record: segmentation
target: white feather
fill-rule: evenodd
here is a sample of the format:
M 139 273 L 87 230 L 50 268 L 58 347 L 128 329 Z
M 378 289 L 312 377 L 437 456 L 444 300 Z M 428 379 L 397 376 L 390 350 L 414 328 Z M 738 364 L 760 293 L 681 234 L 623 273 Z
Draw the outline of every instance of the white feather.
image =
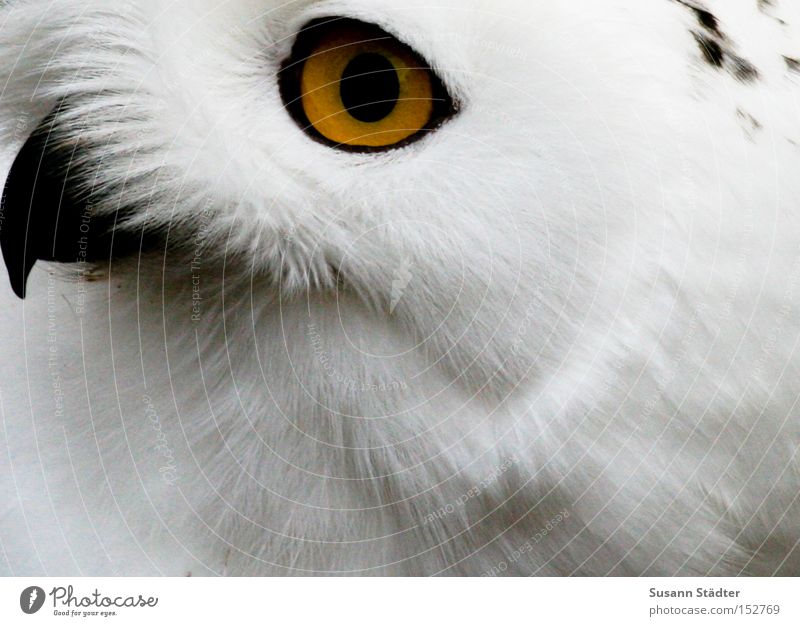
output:
M 24 303 L 1 286 L 0 371 L 0 572 L 17 575 L 133 574 L 800 574 L 800 421 L 797 416 L 800 320 L 800 123 L 796 111 L 799 76 L 783 60 L 800 54 L 800 13 L 786 0 L 763 12 L 754 0 L 709 1 L 732 50 L 759 70 L 749 83 L 707 63 L 692 33 L 700 28 L 693 10 L 673 0 L 457 1 L 173 1 L 15 0 L 0 7 L 0 165 L 5 173 L 33 127 L 65 96 L 72 104 L 58 119 L 61 140 L 78 141 L 112 212 L 121 200 L 143 206 L 131 223 L 169 227 L 171 236 L 189 242 L 190 256 L 125 261 L 98 282 L 74 281 L 52 267 L 38 267 Z M 298 30 L 312 18 L 338 14 L 377 23 L 430 61 L 461 105 L 459 114 L 425 139 L 394 152 L 358 154 L 334 150 L 309 139 L 284 111 L 276 77 Z

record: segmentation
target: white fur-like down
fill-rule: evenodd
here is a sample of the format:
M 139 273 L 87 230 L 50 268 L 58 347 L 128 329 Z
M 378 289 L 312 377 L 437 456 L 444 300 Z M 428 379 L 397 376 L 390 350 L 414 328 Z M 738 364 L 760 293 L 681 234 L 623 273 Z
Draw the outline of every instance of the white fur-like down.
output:
M 121 260 L 96 281 L 76 281 L 58 266 L 37 265 L 26 301 L 17 301 L 3 278 L 0 292 L 0 572 L 13 575 L 568 574 L 800 574 L 800 77 L 783 58 L 800 57 L 800 8 L 793 1 L 709 0 L 729 47 L 759 71 L 752 81 L 708 64 L 692 32 L 701 29 L 690 6 L 671 0 L 302 0 L 286 3 L 269 0 L 11 0 L 0 4 L 0 179 L 35 126 L 66 95 L 71 105 L 58 117 L 58 139 L 77 143 L 109 212 L 123 200 L 141 207 L 131 225 L 168 228 L 191 252 Z M 308 138 L 284 110 L 276 76 L 300 28 L 316 16 L 350 16 L 378 24 L 427 58 L 461 106 L 458 114 L 425 139 L 392 152 L 359 154 L 337 151 Z

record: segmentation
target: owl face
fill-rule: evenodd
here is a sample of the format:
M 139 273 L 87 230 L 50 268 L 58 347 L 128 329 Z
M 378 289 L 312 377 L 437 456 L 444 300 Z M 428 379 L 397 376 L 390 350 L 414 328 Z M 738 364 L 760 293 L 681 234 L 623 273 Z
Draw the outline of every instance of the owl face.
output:
M 82 492 L 47 484 L 66 531 L 91 517 L 108 527 L 83 534 L 109 537 L 115 565 L 141 562 L 143 540 L 157 570 L 181 575 L 201 564 L 213 573 L 488 573 L 502 563 L 510 573 L 738 573 L 749 571 L 755 551 L 776 552 L 755 567 L 779 573 L 796 542 L 796 429 L 791 414 L 799 268 L 796 225 L 798 133 L 796 101 L 800 50 L 791 3 L 748 0 L 295 0 L 0 0 L 0 171 L 6 182 L 0 217 L 0 242 L 11 289 L 28 300 L 7 307 L 17 319 L 3 327 L 1 370 L 15 491 L 32 477 L 91 485 Z M 0 518 L 24 520 L 10 536 L 54 535 L 51 516 L 4 514 Z M 11 545 L 22 566 L 35 561 L 23 547 Z M 94 572 L 106 572 L 108 556 L 96 551 Z M 67 558 L 90 553 L 81 548 L 57 551 Z
M 35 261 L 102 262 L 128 256 L 171 254 L 225 268 L 227 284 L 258 282 L 256 300 L 348 290 L 369 310 L 428 340 L 433 352 L 478 386 L 517 386 L 538 360 L 557 359 L 587 324 L 586 312 L 595 304 L 600 318 L 616 307 L 622 274 L 643 282 L 650 245 L 653 216 L 663 209 L 663 179 L 648 160 L 648 144 L 676 144 L 687 130 L 684 103 L 666 95 L 673 85 L 684 86 L 687 67 L 700 55 L 686 26 L 693 18 L 678 2 L 651 2 L 641 9 L 623 1 L 547 3 L 465 1 L 440 5 L 383 1 L 257 2 L 129 2 L 111 11 L 103 4 L 61 0 L 55 4 L 32 1 L 13 3 L 3 39 L 22 61 L 10 69 L 3 118 L 17 120 L 7 132 L 16 150 L 7 187 L 3 249 L 12 284 L 21 296 Z

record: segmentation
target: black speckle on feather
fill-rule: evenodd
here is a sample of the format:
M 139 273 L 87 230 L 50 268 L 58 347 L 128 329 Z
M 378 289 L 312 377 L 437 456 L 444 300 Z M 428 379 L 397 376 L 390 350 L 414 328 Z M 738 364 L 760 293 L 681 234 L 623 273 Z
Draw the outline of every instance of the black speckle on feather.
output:
M 735 48 L 731 41 L 723 31 L 718 18 L 701 4 L 692 0 L 672 0 L 690 10 L 694 14 L 699 28 L 691 31 L 693 36 L 697 42 L 704 60 L 711 66 L 719 70 L 725 71 L 741 82 L 755 82 L 759 77 L 759 72 L 753 64 L 736 53 Z M 767 0 L 766 5 L 771 5 Z

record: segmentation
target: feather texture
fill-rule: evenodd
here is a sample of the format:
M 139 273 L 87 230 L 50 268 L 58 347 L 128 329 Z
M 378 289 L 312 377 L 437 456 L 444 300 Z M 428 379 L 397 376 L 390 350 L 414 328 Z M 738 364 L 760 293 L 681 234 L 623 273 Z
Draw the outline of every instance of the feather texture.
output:
M 23 302 L 3 284 L 0 374 L 0 572 L 17 575 L 127 574 L 612 575 L 800 574 L 800 359 L 800 176 L 799 72 L 800 8 L 789 2 L 633 0 L 391 2 L 387 0 L 183 1 L 14 0 L 0 4 L 0 169 L 3 179 L 31 133 L 57 107 L 52 145 L 74 150 L 80 189 L 98 216 L 120 215 L 118 233 L 157 233 L 159 245 L 102 265 L 36 266 Z M 286 112 L 277 77 L 300 28 L 325 15 L 374 22 L 426 58 L 460 106 L 458 114 L 417 143 L 377 154 L 339 151 L 309 139 Z

